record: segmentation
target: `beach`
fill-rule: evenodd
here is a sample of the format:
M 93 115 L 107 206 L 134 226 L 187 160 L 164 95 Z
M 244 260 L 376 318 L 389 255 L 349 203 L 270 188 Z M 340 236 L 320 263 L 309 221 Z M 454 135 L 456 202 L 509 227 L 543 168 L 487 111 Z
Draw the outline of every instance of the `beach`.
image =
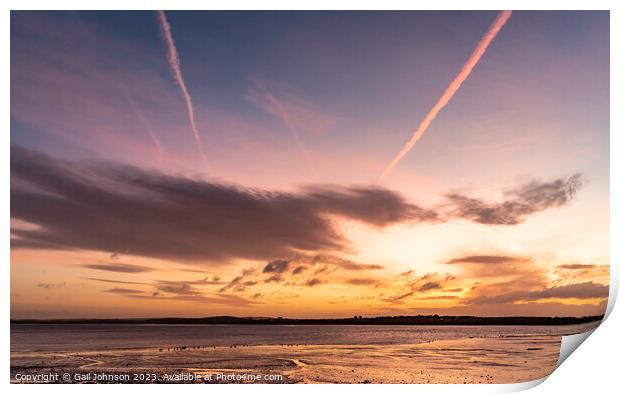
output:
M 89 350 L 87 346 L 75 351 L 25 349 L 11 352 L 11 382 L 33 382 L 24 380 L 26 376 L 41 376 L 40 382 L 51 374 L 56 374 L 59 383 L 334 383 L 514 383 L 534 380 L 549 375 L 556 366 L 562 337 L 547 332 L 560 330 L 566 333 L 581 331 L 591 328 L 592 324 L 578 326 L 551 328 L 530 327 L 532 334 L 522 333 L 529 328 L 510 327 L 472 328 L 448 327 L 423 331 L 442 337 L 441 331 L 452 332 L 458 338 L 432 339 L 430 334 L 417 336 L 418 340 L 411 343 L 317 344 L 288 341 L 281 344 L 171 345 L 163 347 L 124 348 Z M 380 330 L 382 337 L 392 338 L 395 330 L 407 330 L 407 326 Z M 468 330 L 479 335 L 462 336 Z

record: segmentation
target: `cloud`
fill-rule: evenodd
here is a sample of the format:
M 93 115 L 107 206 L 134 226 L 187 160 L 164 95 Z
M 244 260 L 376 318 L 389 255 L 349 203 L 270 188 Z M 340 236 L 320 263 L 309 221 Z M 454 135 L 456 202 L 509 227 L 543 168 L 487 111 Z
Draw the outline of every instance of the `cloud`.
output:
M 125 288 L 114 288 L 106 290 L 104 292 L 114 293 L 135 299 L 154 300 L 167 300 L 187 302 L 195 302 L 245 307 L 258 303 L 236 295 L 226 294 L 209 294 L 202 291 L 196 286 L 221 284 L 221 282 L 207 278 L 187 281 L 176 281 L 164 280 L 147 283 L 128 282 L 107 280 L 96 278 L 87 278 L 93 280 L 112 283 L 142 284 L 152 286 L 154 290 L 148 294 L 144 291 Z M 251 286 L 256 283 L 246 282 L 244 286 Z M 238 279 L 235 283 L 239 282 Z
M 128 281 L 114 280 L 100 278 L 86 277 L 84 279 L 106 283 L 121 284 L 142 285 L 149 285 L 149 283 L 141 282 Z
M 247 268 L 242 270 L 241 275 L 234 278 L 224 286 L 218 290 L 222 293 L 232 288 L 234 291 L 241 291 L 245 290 L 245 286 L 243 282 L 249 277 L 254 277 L 256 274 L 256 270 L 253 268 Z
M 127 294 L 124 296 L 136 299 L 155 300 L 178 301 L 204 304 L 223 305 L 234 307 L 248 307 L 261 303 L 259 302 L 246 299 L 237 295 L 223 294 L 212 294 L 214 295 L 206 294 L 189 294 L 167 295 L 154 294 L 150 295 L 142 294 Z
M 493 225 L 514 225 L 522 223 L 530 215 L 551 208 L 564 206 L 572 199 L 583 184 L 581 174 L 576 174 L 565 180 L 560 178 L 547 183 L 532 182 L 508 191 L 505 195 L 505 201 L 497 203 L 490 203 L 456 193 L 448 194 L 449 203 L 453 208 L 449 216 L 470 220 L 479 223 Z
M 458 279 L 450 273 L 442 274 L 435 272 L 427 273 L 421 276 L 415 276 L 414 270 L 410 270 L 397 275 L 392 279 L 392 283 L 388 290 L 393 294 L 383 294 L 380 298 L 382 301 L 394 304 L 402 304 L 406 300 L 415 296 L 421 293 L 452 292 L 452 289 L 448 290 L 443 290 L 446 284 Z M 421 298 L 414 298 L 417 300 Z
M 516 262 L 524 260 L 522 257 L 501 256 L 491 255 L 475 255 L 473 256 L 468 256 L 452 259 L 446 262 L 446 264 L 498 264 Z
M 403 272 L 397 275 L 399 277 L 404 277 L 412 275 L 415 275 L 415 270 L 411 269 Z
M 403 303 L 405 299 L 410 297 L 416 294 L 412 291 L 407 291 L 407 292 L 383 298 L 382 301 L 398 304 Z
M 380 280 L 369 278 L 354 278 L 347 280 L 347 283 L 353 285 L 369 286 L 371 285 L 376 286 L 381 284 Z
M 384 226 L 390 223 L 401 222 L 433 222 L 438 220 L 438 214 L 431 210 L 427 210 L 407 202 L 401 195 L 383 188 L 375 187 L 361 187 L 345 188 L 333 186 L 315 186 L 306 189 L 306 193 L 317 205 L 318 209 L 323 209 L 333 214 L 337 214 L 352 219 L 358 219 L 364 216 L 364 222 L 377 226 Z
M 579 305 L 556 302 L 527 302 L 516 304 L 503 304 L 499 303 L 489 304 L 478 304 L 458 305 L 446 307 L 423 307 L 415 306 L 406 311 L 407 314 L 422 314 L 426 315 L 431 314 L 447 315 L 490 316 L 566 316 L 583 316 L 604 315 L 606 307 L 606 301 L 604 300 L 594 304 L 583 304 Z
M 373 270 L 380 270 L 385 268 L 381 265 L 375 264 L 360 263 L 330 255 L 320 254 L 313 256 L 298 256 L 297 259 L 300 262 L 315 265 L 325 264 L 346 270 L 354 271 Z
M 417 288 L 418 292 L 425 292 L 431 290 L 438 289 L 442 288 L 442 284 L 438 282 L 427 282 Z
M 59 283 L 38 283 L 37 287 L 47 289 L 58 288 L 62 288 L 66 286 L 66 282 L 63 282 Z
M 359 285 L 368 284 L 377 287 L 382 284 L 381 278 L 368 277 L 351 279 L 348 275 L 348 271 L 374 271 L 384 269 L 381 265 L 371 264 L 364 264 L 330 255 L 315 255 L 299 253 L 292 257 L 281 258 L 270 261 L 260 269 L 256 268 L 246 268 L 237 276 L 220 288 L 220 294 L 228 291 L 237 292 L 243 292 L 254 286 L 262 287 L 266 284 L 269 289 L 276 285 L 311 287 L 326 282 L 328 277 L 333 284 L 348 284 Z
M 593 264 L 585 264 L 573 263 L 571 264 L 563 264 L 555 266 L 555 276 L 559 277 L 559 281 L 566 281 L 570 282 L 590 280 L 601 283 L 609 281 L 609 265 Z
M 337 257 L 331 253 L 350 251 L 350 244 L 334 221 L 334 217 L 342 217 L 376 227 L 383 227 L 400 223 L 436 223 L 451 217 L 460 217 L 487 224 L 516 224 L 529 214 L 548 208 L 565 204 L 580 186 L 580 176 L 546 183 L 533 182 L 507 192 L 508 201 L 495 204 L 482 203 L 459 205 L 446 215 L 422 208 L 405 200 L 400 194 L 378 187 L 310 185 L 297 192 L 283 192 L 245 188 L 241 186 L 166 174 L 118 163 L 62 160 L 12 144 L 11 152 L 11 219 L 28 225 L 11 228 L 11 244 L 13 248 L 76 250 L 91 250 L 171 260 L 187 263 L 217 265 L 239 258 L 254 260 L 283 260 L 266 266 L 265 270 L 295 270 L 299 266 L 333 267 L 346 270 L 383 270 L 381 264 L 361 263 Z M 82 267 L 113 272 L 134 273 L 154 271 L 150 267 L 118 263 L 92 263 Z M 469 256 L 470 262 L 485 263 L 498 262 L 502 257 Z M 448 264 L 467 263 L 461 259 Z
M 189 295 L 197 295 L 201 293 L 197 289 L 196 291 L 195 286 L 212 286 L 225 284 L 218 277 L 214 277 L 210 280 L 208 276 L 203 278 L 195 280 L 176 281 L 166 280 L 159 280 L 152 284 L 156 287 L 156 292 L 161 293 L 161 292 L 178 294 Z
M 129 294 L 140 294 L 144 293 L 144 291 L 135 289 L 121 288 L 112 288 L 110 289 L 104 290 L 104 292 L 118 294 L 124 295 Z
M 324 254 L 312 255 L 297 254 L 294 258 L 288 260 L 290 266 L 295 267 L 292 271 L 291 275 L 298 275 L 309 269 L 312 265 L 320 267 L 314 271 L 313 275 L 318 275 L 328 271 L 333 272 L 338 270 L 351 271 L 373 271 L 385 269 L 382 265 L 374 264 L 359 263 L 351 260 L 331 255 Z
M 461 297 L 450 295 L 440 295 L 438 296 L 418 297 L 415 298 L 415 300 L 425 301 L 432 300 L 457 300 Z
M 526 256 L 491 255 L 471 255 L 451 259 L 445 262 L 446 264 L 459 266 L 459 277 L 473 279 L 479 282 L 474 285 L 469 291 L 469 295 L 472 296 L 479 294 L 494 294 L 498 292 L 506 292 L 515 289 L 522 289 L 539 288 L 546 285 L 549 281 L 548 270 L 545 266 L 538 263 L 530 257 Z
M 122 250 L 124 254 L 185 261 L 210 261 L 213 265 L 234 258 L 271 259 L 301 251 L 346 250 L 348 242 L 331 223 L 330 215 L 342 216 L 375 226 L 388 225 L 415 218 L 420 211 L 395 193 L 379 188 L 314 188 L 296 193 L 266 191 L 169 175 L 113 163 L 74 162 L 63 160 L 13 145 L 11 149 L 11 216 L 37 226 L 29 229 L 12 228 L 12 247 L 68 250 L 77 249 L 97 250 L 109 253 Z M 132 272 L 131 268 L 121 265 L 92 265 L 93 268 Z M 341 264 L 353 269 L 371 268 L 342 260 Z
M 573 270 L 587 270 L 595 268 L 600 266 L 593 264 L 563 264 L 556 266 L 556 267 L 560 269 Z
M 157 291 L 158 292 L 170 293 L 178 295 L 202 295 L 199 291 L 195 290 L 193 286 L 188 283 L 184 282 L 177 282 L 163 281 L 156 285 Z
M 510 292 L 494 296 L 479 296 L 468 299 L 465 302 L 469 304 L 502 303 L 510 303 L 518 301 L 534 301 L 553 298 L 574 298 L 579 299 L 602 298 L 608 297 L 609 291 L 609 286 L 591 282 L 581 283 L 549 287 L 541 290 L 529 291 L 520 291 Z
M 303 271 L 307 269 L 307 267 L 303 266 L 298 266 L 293 269 L 292 274 L 293 275 L 301 274 Z
M 198 285 L 202 286 L 207 285 L 220 285 L 226 283 L 220 280 L 222 279 L 217 276 L 212 276 L 211 278 L 207 277 L 201 278 L 202 279 L 190 280 L 179 281 L 161 280 L 156 283 L 162 285 L 180 285 L 184 284 L 191 285 Z
M 475 279 L 476 283 L 464 293 L 459 302 L 463 305 L 503 305 L 511 308 L 515 305 L 527 302 L 536 302 L 548 299 L 581 299 L 606 298 L 610 287 L 596 282 L 608 280 L 608 273 L 603 270 L 592 268 L 585 264 L 565 264 L 553 267 L 549 267 L 528 256 L 488 255 L 472 255 L 450 259 L 445 263 L 461 267 L 460 277 L 465 278 Z M 568 270 L 569 275 L 564 275 L 561 266 Z M 579 275 L 572 275 L 575 271 Z
M 323 266 L 314 271 L 314 274 L 317 275 L 326 272 L 329 268 L 330 267 L 326 266 L 327 265 Z
M 129 273 L 141 273 L 154 271 L 154 269 L 147 267 L 137 265 L 121 263 L 112 264 L 104 263 L 95 263 L 91 264 L 83 264 L 79 266 L 90 269 L 106 271 L 114 272 Z
M 276 283 L 283 282 L 284 280 L 284 278 L 279 274 L 273 274 L 263 281 L 266 283 L 270 283 L 274 282 Z
M 316 278 L 311 278 L 313 279 L 309 279 L 305 284 L 309 287 L 313 287 L 320 284 L 324 283 L 324 281 L 320 279 Z
M 278 259 L 276 260 L 271 261 L 263 268 L 263 273 L 282 273 L 288 270 L 288 269 L 290 262 L 289 260 Z
M 205 278 L 195 280 L 181 281 L 161 280 L 148 283 L 146 282 L 137 282 L 112 280 L 97 278 L 85 278 L 85 279 L 107 283 L 122 284 L 143 285 L 152 286 L 154 289 L 152 293 L 155 296 L 160 296 L 164 294 L 171 294 L 179 296 L 201 296 L 202 292 L 198 290 L 195 286 L 215 285 L 220 285 L 223 283 L 216 276 L 213 279 Z M 106 292 L 129 295 L 130 294 L 141 294 L 146 292 L 140 290 L 130 289 L 122 287 L 117 287 L 104 291 Z M 252 284 L 246 283 L 244 285 L 250 285 Z

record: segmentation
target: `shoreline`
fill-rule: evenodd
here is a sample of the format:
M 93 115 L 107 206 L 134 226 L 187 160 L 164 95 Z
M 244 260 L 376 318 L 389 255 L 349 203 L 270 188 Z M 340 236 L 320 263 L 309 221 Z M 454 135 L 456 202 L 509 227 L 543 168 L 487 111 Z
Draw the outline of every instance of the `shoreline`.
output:
M 399 325 L 424 326 L 431 325 L 454 326 L 522 326 L 575 325 L 603 321 L 604 315 L 573 317 L 508 316 L 500 317 L 456 316 L 422 315 L 413 316 L 391 316 L 313 319 L 300 319 L 277 317 L 266 317 L 262 318 L 250 317 L 219 316 L 190 318 L 167 317 L 163 318 L 92 319 L 11 319 L 10 324 L 14 325 L 83 324 L 142 324 L 165 325 L 291 325 Z
M 159 348 L 69 352 L 11 352 L 11 381 L 16 384 L 15 375 L 22 374 L 68 373 L 72 375 L 93 373 L 156 375 L 155 381 L 137 381 L 120 383 L 174 383 L 169 380 L 160 380 L 165 376 L 188 374 L 223 374 L 281 376 L 282 381 L 246 381 L 234 383 L 493 383 L 511 383 L 532 380 L 545 376 L 552 372 L 557 362 L 561 338 L 530 337 L 441 339 L 415 344 L 369 345 L 305 345 L 236 345 L 166 350 Z M 234 382 L 215 380 L 206 381 L 181 381 L 177 383 L 233 383 Z M 72 380 L 63 383 L 86 383 Z

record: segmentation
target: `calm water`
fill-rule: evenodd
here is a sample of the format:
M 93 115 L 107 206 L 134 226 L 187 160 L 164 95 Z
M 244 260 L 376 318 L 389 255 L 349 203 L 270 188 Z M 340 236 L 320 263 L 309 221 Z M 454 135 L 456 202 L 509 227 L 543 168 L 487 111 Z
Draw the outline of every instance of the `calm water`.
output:
M 545 336 L 559 336 L 582 332 L 595 328 L 598 322 L 579 325 L 565 326 L 389 326 L 289 325 L 161 325 L 135 324 L 119 325 L 91 324 L 57 325 L 11 325 L 11 351 L 82 351 L 112 349 L 157 348 L 162 347 L 185 346 L 287 344 L 412 344 L 442 339 L 454 339 L 476 337 Z

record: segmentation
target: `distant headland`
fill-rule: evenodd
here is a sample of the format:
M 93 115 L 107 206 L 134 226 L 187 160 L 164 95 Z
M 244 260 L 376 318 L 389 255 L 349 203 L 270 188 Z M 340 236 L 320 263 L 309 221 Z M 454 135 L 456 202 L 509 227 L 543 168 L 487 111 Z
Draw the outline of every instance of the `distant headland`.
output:
M 577 317 L 545 317 L 523 316 L 493 317 L 465 316 L 415 315 L 413 316 L 391 316 L 369 317 L 356 316 L 348 318 L 305 318 L 265 317 L 248 317 L 218 316 L 194 318 L 167 317 L 163 318 L 82 319 L 12 319 L 10 324 L 214 324 L 245 324 L 268 325 L 565 325 L 580 324 L 603 320 L 603 315 Z

